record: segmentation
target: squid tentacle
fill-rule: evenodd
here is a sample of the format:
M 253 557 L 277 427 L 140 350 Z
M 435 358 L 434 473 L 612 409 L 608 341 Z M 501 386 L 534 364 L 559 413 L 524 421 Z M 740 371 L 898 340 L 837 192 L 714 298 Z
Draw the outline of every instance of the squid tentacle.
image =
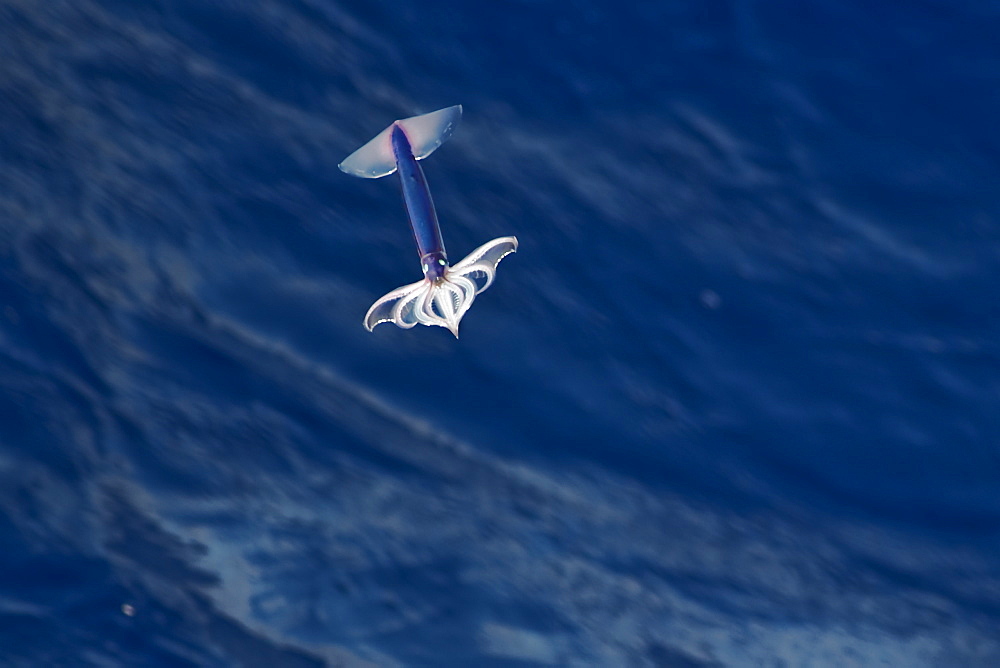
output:
M 366 326 L 371 329 L 383 322 L 390 322 L 408 330 L 418 324 L 444 327 L 457 336 L 459 324 L 478 294 L 490 287 L 495 279 L 497 264 L 508 254 L 516 251 L 517 243 L 513 236 L 494 240 L 480 247 L 456 265 L 445 268 L 443 276 L 435 280 L 428 278 L 390 292 L 372 306 L 365 320 Z

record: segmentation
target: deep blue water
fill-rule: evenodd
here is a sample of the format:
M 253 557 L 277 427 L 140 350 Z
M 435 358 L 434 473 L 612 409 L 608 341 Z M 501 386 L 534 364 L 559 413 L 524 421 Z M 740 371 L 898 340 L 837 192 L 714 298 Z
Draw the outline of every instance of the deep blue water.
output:
M 1000 666 L 1000 6 L 976 0 L 577 1 L 484 3 L 308 0 L 1 0 L 0 5 L 0 665 L 93 666 L 627 666 Z M 522 245 L 464 319 L 459 342 L 442 328 L 364 330 L 361 319 L 375 298 L 421 276 L 395 182 L 349 179 L 336 164 L 394 119 L 461 102 L 466 114 L 453 139 L 424 163 L 453 259 L 492 238 L 514 233 Z

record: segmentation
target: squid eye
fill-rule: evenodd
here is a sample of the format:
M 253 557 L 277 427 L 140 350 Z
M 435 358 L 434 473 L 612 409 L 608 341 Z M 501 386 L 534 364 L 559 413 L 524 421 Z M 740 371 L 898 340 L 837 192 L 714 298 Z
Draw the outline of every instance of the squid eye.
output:
M 439 265 L 444 266 L 446 265 L 446 261 L 443 259 L 439 259 L 438 261 Z
M 428 264 L 424 263 L 422 266 L 422 268 L 423 272 L 427 272 L 429 268 Z

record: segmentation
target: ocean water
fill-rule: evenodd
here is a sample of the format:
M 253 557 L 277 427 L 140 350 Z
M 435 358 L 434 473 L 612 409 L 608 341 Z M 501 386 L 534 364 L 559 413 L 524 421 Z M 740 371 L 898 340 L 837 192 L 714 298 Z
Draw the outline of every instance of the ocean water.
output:
M 1000 9 L 993 2 L 806 0 L 413 2 L 408 0 L 0 0 L 0 666 L 995 666 L 1000 664 L 1000 49 Z M 336 164 L 393 120 L 461 102 L 466 114 L 454 137 L 424 163 L 452 259 L 497 236 L 516 234 L 521 244 L 464 319 L 460 341 L 441 328 L 363 330 L 362 317 L 375 298 L 421 276 L 396 183 L 347 178 Z

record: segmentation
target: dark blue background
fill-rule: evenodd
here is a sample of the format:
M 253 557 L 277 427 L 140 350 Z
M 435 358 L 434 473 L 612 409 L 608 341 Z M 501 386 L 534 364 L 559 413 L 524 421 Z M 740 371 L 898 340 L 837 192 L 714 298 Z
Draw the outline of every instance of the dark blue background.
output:
M 1000 130 L 1000 9 L 980 0 L 579 1 L 486 3 L 306 0 L 6 0 L 0 3 L 0 663 L 7 665 L 249 666 L 378 665 L 797 665 L 1000 666 Z M 395 183 L 346 178 L 336 163 L 395 119 L 461 102 L 466 113 L 455 137 L 424 164 L 453 259 L 494 237 L 515 234 L 522 243 L 463 321 L 461 341 L 439 328 L 363 330 L 362 316 L 377 296 L 421 276 Z

